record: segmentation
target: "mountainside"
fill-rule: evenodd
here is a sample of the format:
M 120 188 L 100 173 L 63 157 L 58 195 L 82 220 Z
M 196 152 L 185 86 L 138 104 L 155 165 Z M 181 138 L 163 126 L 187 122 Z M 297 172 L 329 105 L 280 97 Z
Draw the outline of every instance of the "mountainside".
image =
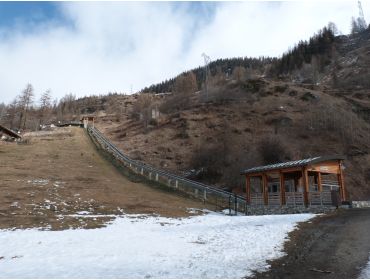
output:
M 192 178 L 226 188 L 242 187 L 245 183 L 239 171 L 249 167 L 315 156 L 345 155 L 345 181 L 351 200 L 370 200 L 370 29 L 347 36 L 335 36 L 331 29 L 325 28 L 306 42 L 302 42 L 279 58 L 239 58 L 218 60 L 209 64 L 205 83 L 205 68 L 199 68 L 183 73 L 175 78 L 147 88 L 139 94 L 131 95 L 113 94 L 75 99 L 69 95 L 62 99 L 59 104 L 50 109 L 49 119 L 55 122 L 77 120 L 83 113 L 97 116 L 97 126 L 119 147 L 133 158 Z M 19 120 L 8 118 L 9 127 L 22 122 L 21 114 Z M 27 122 L 31 123 L 33 117 L 28 117 Z M 34 108 L 34 115 L 38 116 L 38 111 Z M 9 104 L 8 113 L 13 108 Z
M 121 111 L 117 120 L 116 114 L 102 112 L 97 125 L 121 148 L 134 158 L 187 176 L 223 187 L 243 186 L 244 181 L 239 171 L 249 167 L 275 162 L 298 159 L 315 156 L 339 154 L 346 156 L 345 167 L 345 180 L 351 199 L 370 199 L 370 110 L 369 76 L 370 29 L 358 34 L 335 37 L 318 57 L 325 56 L 327 62 L 320 68 L 315 68 L 315 58 L 308 64 L 302 63 L 301 67 L 297 67 L 281 76 L 262 75 L 268 71 L 260 68 L 252 73 L 234 71 L 233 75 L 217 73 L 211 76 L 208 86 L 208 91 L 202 90 L 185 94 L 174 86 L 173 94 L 161 95 L 141 95 L 122 98 L 127 100 L 125 111 Z M 292 50 L 290 60 L 298 55 Z M 270 60 L 277 65 L 282 61 Z M 308 45 L 316 42 L 311 40 Z M 330 55 L 326 55 L 329 48 Z
M 291 160 L 322 155 L 344 154 L 347 158 L 345 162 L 346 184 L 352 199 L 364 199 L 370 197 L 369 183 L 370 179 L 370 127 L 369 123 L 353 111 L 351 102 L 341 96 L 337 96 L 334 91 L 316 86 L 304 86 L 291 83 L 257 79 L 238 83 L 234 80 L 225 81 L 225 85 L 214 88 L 213 94 L 208 97 L 212 101 L 202 102 L 204 92 L 192 93 L 191 104 L 187 109 L 168 114 L 163 114 L 156 120 L 145 126 L 143 121 L 132 119 L 129 113 L 123 113 L 118 121 L 115 115 L 102 113 L 97 122 L 97 126 L 119 147 L 133 158 L 204 181 L 222 186 L 234 187 L 244 185 L 244 180 L 240 174 L 240 170 L 250 167 L 273 162 Z M 227 93 L 227 98 L 217 100 L 217 94 Z M 172 97 L 167 96 L 158 100 L 161 102 Z

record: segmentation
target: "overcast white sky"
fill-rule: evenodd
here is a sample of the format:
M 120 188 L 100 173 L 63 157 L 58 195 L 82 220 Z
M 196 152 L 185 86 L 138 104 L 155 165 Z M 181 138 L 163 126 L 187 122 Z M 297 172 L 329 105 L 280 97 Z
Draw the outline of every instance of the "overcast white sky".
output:
M 9 102 L 19 94 L 27 83 L 32 83 L 38 98 L 43 91 L 50 88 L 54 97 L 59 98 L 70 92 L 79 96 L 112 92 L 123 92 L 130 93 L 132 87 L 134 92 L 152 84 L 174 76 L 181 72 L 203 64 L 201 55 L 204 51 L 213 59 L 243 56 L 278 56 L 302 39 L 307 39 L 330 21 L 335 22 L 344 35 L 349 32 L 351 17 L 358 16 L 357 1 L 350 1 L 228 2 L 108 2 L 69 2 L 37 3 L 38 8 L 13 9 L 11 13 L 5 3 L 0 3 L 0 14 L 7 9 L 7 19 L 0 22 L 0 102 Z M 370 22 L 370 2 L 362 0 L 362 4 L 367 22 Z

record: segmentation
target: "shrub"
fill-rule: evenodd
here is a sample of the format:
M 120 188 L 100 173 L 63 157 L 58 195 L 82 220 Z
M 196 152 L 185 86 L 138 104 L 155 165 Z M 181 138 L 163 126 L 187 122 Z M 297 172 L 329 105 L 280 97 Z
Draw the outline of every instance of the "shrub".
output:
M 279 138 L 273 137 L 269 138 L 262 139 L 258 144 L 257 149 L 262 159 L 263 163 L 264 164 L 271 164 L 286 161 L 291 159 L 291 156 L 289 151 Z

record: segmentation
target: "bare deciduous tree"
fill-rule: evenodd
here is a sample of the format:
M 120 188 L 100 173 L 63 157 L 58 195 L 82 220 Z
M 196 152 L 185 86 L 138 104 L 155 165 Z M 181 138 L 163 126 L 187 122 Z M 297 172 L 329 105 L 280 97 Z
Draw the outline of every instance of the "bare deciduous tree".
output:
M 233 78 L 239 82 L 244 81 L 245 81 L 246 77 L 246 69 L 244 67 L 240 66 L 236 67 L 235 67 L 233 71 Z
M 45 119 L 50 112 L 51 108 L 51 90 L 49 89 L 45 91 L 40 98 L 39 102 L 40 104 L 40 123 L 43 124 L 44 124 Z
M 168 113 L 179 110 L 189 108 L 191 94 L 198 90 L 196 75 L 192 72 L 188 72 L 179 76 L 176 80 L 172 90 L 174 95 L 165 100 L 162 104 L 160 110 L 165 113 Z
M 151 94 L 147 94 L 141 93 L 143 94 L 140 94 L 137 100 L 133 106 L 132 113 L 132 117 L 133 117 L 139 120 L 142 120 L 144 124 L 144 127 L 147 128 L 149 121 L 151 118 L 151 107 L 153 102 L 153 98 Z
M 189 72 L 179 76 L 180 77 L 176 78 L 175 83 L 173 89 L 173 93 L 175 94 L 179 94 L 188 95 L 196 91 L 197 89 L 197 82 L 195 74 L 193 72 Z
M 19 101 L 18 99 L 20 109 L 21 111 L 20 123 L 19 127 L 25 129 L 27 119 L 27 115 L 30 107 L 33 102 L 34 95 L 34 91 L 33 86 L 29 83 L 23 91 L 21 95 L 19 97 Z

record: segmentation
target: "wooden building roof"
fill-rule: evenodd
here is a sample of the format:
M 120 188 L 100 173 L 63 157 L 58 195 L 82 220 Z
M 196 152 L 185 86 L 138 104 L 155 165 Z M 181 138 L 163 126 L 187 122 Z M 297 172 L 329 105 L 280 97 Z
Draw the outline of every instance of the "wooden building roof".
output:
M 1 125 L 0 126 L 0 131 L 1 131 L 6 134 L 12 137 L 17 138 L 21 138 L 21 136 L 20 135 L 5 127 Z
M 281 169 L 296 167 L 301 167 L 313 164 L 315 164 L 323 162 L 339 160 L 344 160 L 344 156 L 340 156 L 336 155 L 338 156 L 322 156 L 310 158 L 299 160 L 286 162 L 267 165 L 263 166 L 255 167 L 242 171 L 241 174 L 248 174 L 261 172 L 274 170 Z

